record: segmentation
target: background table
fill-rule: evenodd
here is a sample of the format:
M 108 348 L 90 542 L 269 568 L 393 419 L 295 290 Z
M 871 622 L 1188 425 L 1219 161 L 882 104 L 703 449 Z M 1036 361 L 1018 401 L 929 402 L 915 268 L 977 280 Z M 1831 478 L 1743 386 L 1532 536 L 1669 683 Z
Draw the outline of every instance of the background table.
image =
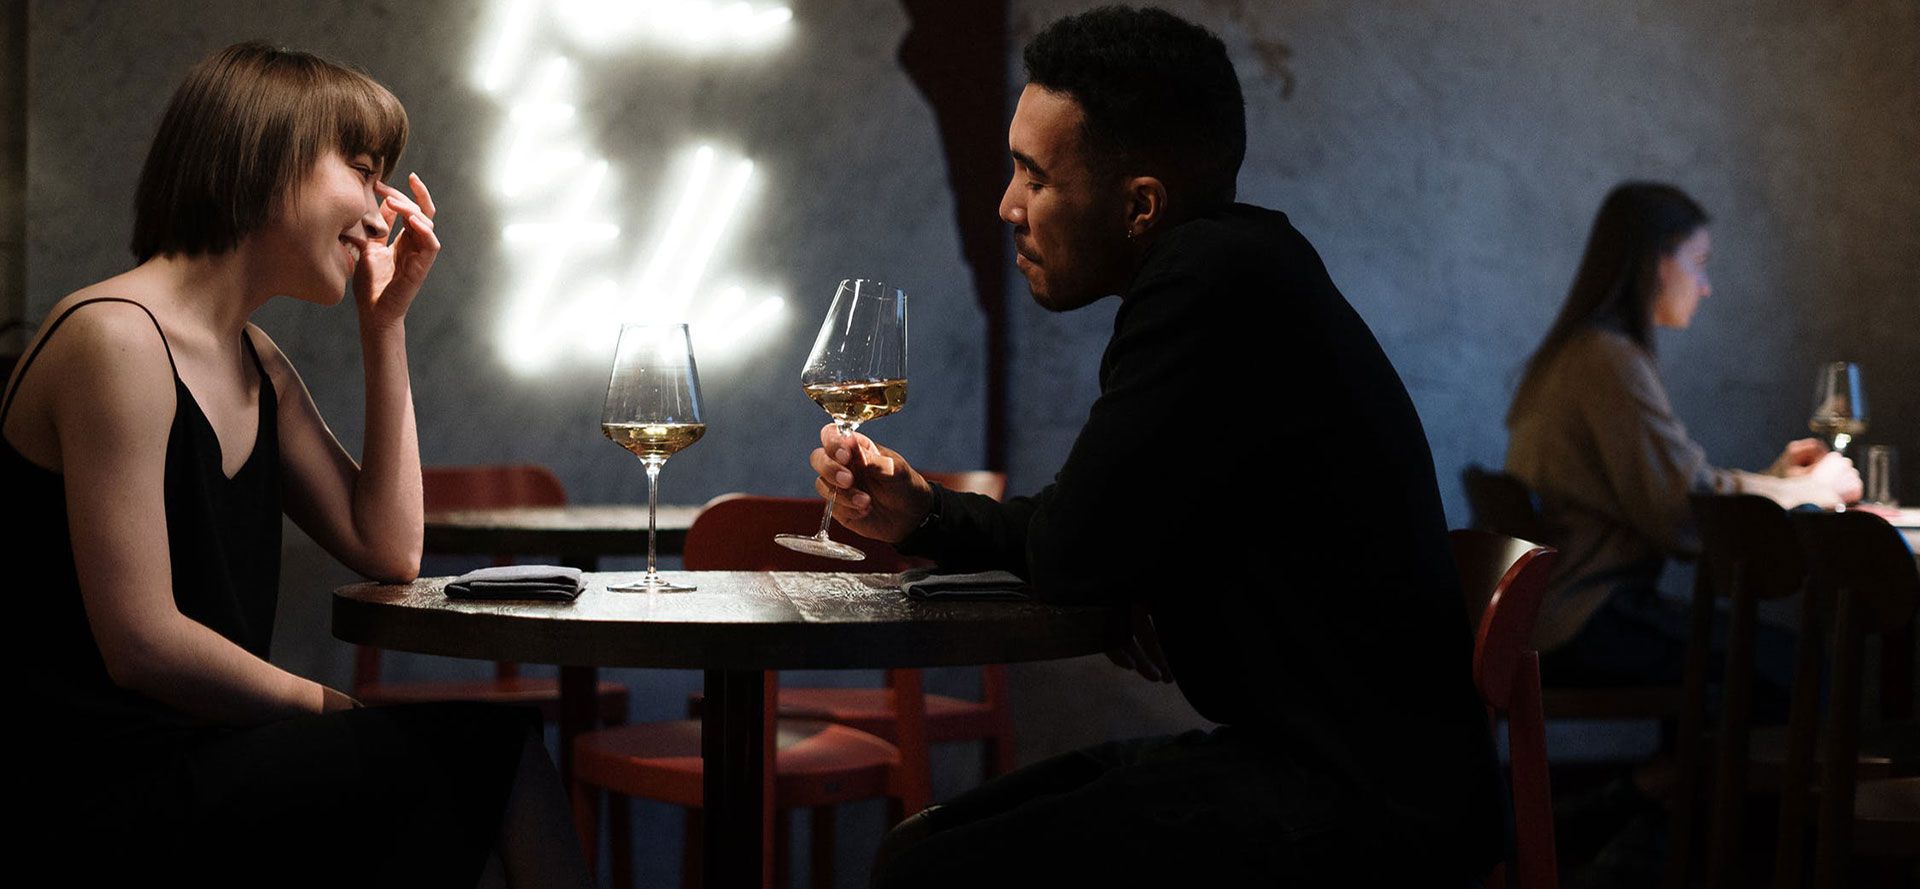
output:
M 646 555 L 647 507 L 643 505 L 580 505 L 430 512 L 425 519 L 425 552 L 437 554 L 507 554 L 556 555 L 566 564 L 592 571 L 602 556 Z M 658 553 L 665 555 L 681 553 L 687 531 L 703 506 L 660 505 L 657 515 Z
M 761 672 L 776 669 L 924 667 L 1055 659 L 1102 652 L 1126 637 L 1124 613 L 1105 608 L 1065 608 L 1026 602 L 917 602 L 901 594 L 894 575 L 790 572 L 665 572 L 677 581 L 698 585 L 694 593 L 611 593 L 606 586 L 636 580 L 638 573 L 588 574 L 586 591 L 573 603 L 453 601 L 443 595 L 450 578 L 425 578 L 406 585 L 360 584 L 337 589 L 333 602 L 333 633 L 344 641 L 430 654 L 563 665 L 562 772 L 571 785 L 572 738 L 590 722 L 595 666 L 703 669 L 707 699 L 703 736 L 706 876 L 720 887 L 759 886 L 763 870 L 765 745 Z

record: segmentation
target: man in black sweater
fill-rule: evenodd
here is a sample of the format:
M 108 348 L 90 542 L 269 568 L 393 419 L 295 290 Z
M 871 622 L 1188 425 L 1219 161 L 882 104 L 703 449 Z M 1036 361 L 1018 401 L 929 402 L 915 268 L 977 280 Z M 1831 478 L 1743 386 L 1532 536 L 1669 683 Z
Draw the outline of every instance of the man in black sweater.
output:
M 900 455 L 860 435 L 841 438 L 828 427 L 811 461 L 843 524 L 958 570 L 1006 569 L 1026 577 L 1043 600 L 1136 607 L 1135 639 L 1114 658 L 1152 678 L 1173 677 L 1194 709 L 1221 729 L 1106 744 L 1032 765 L 907 820 L 888 840 L 875 881 L 886 886 L 1264 884 L 1290 879 L 1459 885 L 1486 871 L 1502 848 L 1500 787 L 1486 721 L 1469 680 L 1471 641 L 1425 435 L 1405 388 L 1369 330 L 1334 286 L 1315 251 L 1281 213 L 1232 202 L 1245 142 L 1242 98 L 1231 63 L 1214 35 L 1161 11 L 1108 7 L 1058 21 L 1025 49 L 1029 79 L 1008 132 L 1015 173 L 1000 207 L 1036 301 L 1065 312 L 1117 293 L 1123 298 L 1100 370 L 1101 393 L 1054 485 L 1004 504 L 931 486 Z M 1143 527 L 1140 510 L 1153 507 L 1171 518 Z

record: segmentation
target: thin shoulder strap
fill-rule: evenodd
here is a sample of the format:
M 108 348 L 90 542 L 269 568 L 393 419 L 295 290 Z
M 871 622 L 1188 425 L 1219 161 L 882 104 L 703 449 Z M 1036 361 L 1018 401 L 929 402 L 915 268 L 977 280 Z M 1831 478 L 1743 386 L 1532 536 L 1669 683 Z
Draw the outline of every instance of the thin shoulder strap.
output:
M 272 393 L 277 399 L 277 391 L 274 391 L 273 383 L 250 333 L 243 329 L 242 338 L 256 368 L 259 380 L 265 391 Z
M 49 326 L 47 331 L 24 360 L 15 376 L 14 383 L 7 393 L 4 402 L 0 402 L 0 424 L 3 424 L 29 367 L 64 321 L 81 307 L 98 302 L 123 302 L 137 306 L 149 316 L 160 335 L 168 357 L 170 366 L 177 379 L 177 369 L 166 336 L 157 319 L 147 307 L 134 300 L 115 297 L 99 297 L 80 301 L 69 307 Z

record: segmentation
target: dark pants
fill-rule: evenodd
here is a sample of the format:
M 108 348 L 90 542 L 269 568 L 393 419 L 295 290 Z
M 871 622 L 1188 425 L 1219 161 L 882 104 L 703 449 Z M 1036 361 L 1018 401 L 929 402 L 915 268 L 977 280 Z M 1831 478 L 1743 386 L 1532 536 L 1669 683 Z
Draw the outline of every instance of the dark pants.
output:
M 1691 628 L 1688 614 L 1666 603 L 1651 586 L 1636 583 L 1616 588 L 1572 640 L 1540 656 L 1542 683 L 1547 688 L 1594 688 L 1651 685 L 1677 686 L 1682 684 Z M 1756 623 L 1753 711 L 1755 725 L 1780 724 L 1786 722 L 1796 634 L 1775 624 Z M 1717 618 L 1711 638 L 1708 683 L 1718 685 L 1724 674 L 1728 623 Z
M 1141 886 L 1203 886 L 1350 885 L 1355 877 L 1391 876 L 1397 885 L 1467 886 L 1469 881 L 1421 850 L 1423 837 L 1388 829 L 1384 813 L 1363 811 L 1328 779 L 1298 767 L 1239 730 L 1227 729 L 1107 743 L 1044 760 L 994 780 L 927 813 L 930 836 L 901 855 L 874 881 L 878 887 Z

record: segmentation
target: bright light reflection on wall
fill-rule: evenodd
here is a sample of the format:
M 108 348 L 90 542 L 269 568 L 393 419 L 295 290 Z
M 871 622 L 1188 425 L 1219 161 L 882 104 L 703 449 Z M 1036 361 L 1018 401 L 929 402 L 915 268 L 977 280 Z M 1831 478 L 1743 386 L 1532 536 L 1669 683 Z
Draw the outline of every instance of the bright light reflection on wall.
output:
M 579 67 L 567 51 L 603 54 L 640 48 L 685 54 L 690 61 L 706 55 L 767 51 L 789 32 L 792 13 L 787 7 L 694 0 L 506 0 L 492 9 L 490 26 L 481 42 L 473 82 L 499 103 L 502 111 L 488 172 L 492 193 L 503 211 L 502 244 L 509 259 L 499 349 L 513 368 L 532 373 L 570 354 L 601 360 L 614 343 L 609 333 L 628 321 L 689 321 L 701 362 L 722 361 L 745 352 L 776 329 L 786 310 L 777 286 L 744 280 L 732 270 L 711 267 L 750 206 L 756 183 L 754 161 L 712 144 L 689 145 L 670 181 L 681 183 L 665 222 L 638 240 L 621 223 L 652 200 L 621 195 L 619 171 L 593 145 L 578 117 Z

